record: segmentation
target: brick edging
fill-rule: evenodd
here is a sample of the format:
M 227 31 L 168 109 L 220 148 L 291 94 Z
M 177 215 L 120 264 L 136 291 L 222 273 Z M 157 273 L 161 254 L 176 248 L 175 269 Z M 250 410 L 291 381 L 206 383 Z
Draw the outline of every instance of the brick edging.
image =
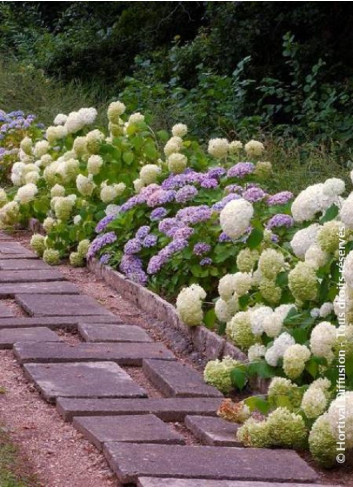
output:
M 174 306 L 156 294 L 145 287 L 129 279 L 109 266 L 100 263 L 97 259 L 94 258 L 88 261 L 87 266 L 95 275 L 103 279 L 124 298 L 134 303 L 147 314 L 155 317 L 159 320 L 167 323 L 174 329 L 180 331 L 191 339 L 194 346 L 195 350 L 202 354 L 208 361 L 228 355 L 242 361 L 247 361 L 247 356 L 238 348 L 217 334 L 209 330 L 205 326 L 188 327 L 180 319 Z

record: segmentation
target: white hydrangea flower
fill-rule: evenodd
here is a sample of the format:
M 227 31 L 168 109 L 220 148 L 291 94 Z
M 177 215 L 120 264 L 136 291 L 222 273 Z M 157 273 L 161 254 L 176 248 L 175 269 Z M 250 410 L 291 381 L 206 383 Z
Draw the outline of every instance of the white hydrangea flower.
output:
M 35 171 L 31 171 L 31 172 L 26 173 L 24 179 L 26 184 L 29 183 L 31 183 L 36 184 L 40 177 L 39 172 Z
M 226 322 L 230 321 L 233 316 L 237 311 L 238 309 L 238 301 L 236 296 L 233 296 L 232 298 L 227 301 L 226 301 L 221 298 L 218 299 L 215 304 L 215 312 L 217 319 L 221 322 Z
M 182 138 L 183 137 L 187 134 L 188 130 L 187 125 L 180 123 L 176 124 L 172 127 L 172 135 L 178 137 Z
M 20 144 L 20 148 L 25 154 L 30 155 L 32 154 L 32 145 L 33 147 L 32 139 L 28 137 L 24 137 L 26 138 L 23 138 Z
M 208 153 L 212 156 L 218 159 L 225 158 L 228 154 L 229 146 L 229 142 L 227 139 L 223 138 L 217 138 L 209 140 L 208 149 Z
M 65 187 L 59 184 L 57 184 L 53 186 L 50 192 L 52 198 L 53 197 L 65 196 Z
M 82 217 L 80 215 L 76 215 L 75 217 L 74 215 L 73 221 L 74 225 L 79 225 L 82 220 Z
M 315 244 L 318 233 L 322 227 L 316 223 L 307 227 L 296 232 L 292 239 L 290 243 L 292 249 L 294 253 L 298 258 L 303 259 L 305 258 L 305 254 L 312 244 Z
M 126 108 L 126 107 L 123 103 L 119 101 L 115 101 L 110 104 L 108 108 L 107 113 L 109 121 L 110 121 L 115 124 L 119 124 L 120 122 L 120 116 L 125 112 Z
M 78 113 L 84 123 L 84 125 L 89 125 L 93 124 L 98 114 L 96 109 L 92 107 L 88 108 L 83 108 L 79 109 Z
M 340 218 L 344 225 L 345 224 L 349 229 L 353 229 L 353 192 L 352 192 L 343 203 L 340 210 Z
M 261 335 L 264 331 L 264 321 L 265 319 L 273 314 L 273 311 L 271 307 L 265 306 L 261 306 L 257 308 L 255 308 L 250 310 L 250 319 L 251 329 L 253 333 L 257 336 Z
M 272 314 L 265 317 L 263 323 L 263 332 L 265 332 L 267 336 L 268 336 L 272 338 L 278 337 L 281 332 L 283 327 L 283 322 L 282 315 L 279 313 L 273 312 Z
M 229 142 L 229 153 L 231 154 L 235 154 L 239 153 L 243 146 L 242 142 L 237 140 L 236 140 Z
M 121 207 L 115 204 L 110 204 L 106 207 L 105 212 L 105 213 L 108 217 L 108 215 L 117 215 L 119 212 L 120 208 Z
M 231 238 L 236 239 L 240 237 L 245 233 L 249 226 L 254 213 L 254 209 L 251 203 L 241 198 L 241 199 L 230 201 L 223 209 L 220 214 L 220 222 L 222 230 Z
M 146 165 L 145 165 L 141 168 L 139 176 L 145 186 L 156 182 L 161 170 L 159 166 L 154 164 L 148 164 Z
M 314 243 L 308 249 L 305 254 L 305 262 L 307 263 L 315 269 L 317 269 L 325 265 L 329 259 L 329 255 L 321 249 L 321 248 L 318 244 Z
M 46 232 L 49 233 L 52 229 L 55 224 L 56 220 L 51 217 L 47 217 L 43 222 L 43 227 Z
M 345 190 L 345 183 L 342 179 L 334 178 L 330 178 L 325 181 L 323 187 L 323 193 L 329 196 L 337 196 L 342 194 Z
M 333 310 L 333 304 L 330 302 L 325 302 L 320 308 L 319 312 L 320 316 L 320 317 L 324 318 L 328 316 Z
M 43 155 L 47 153 L 50 148 L 49 142 L 45 140 L 41 140 L 43 141 L 38 141 L 35 145 L 33 151 L 34 155 L 38 158 L 42 157 Z
M 286 350 L 291 346 L 295 344 L 295 340 L 289 333 L 283 332 L 280 336 L 275 339 L 273 345 L 267 349 L 265 356 L 266 362 L 271 366 L 277 366 L 279 358 L 282 358 Z
M 343 276 L 346 283 L 348 287 L 353 288 L 353 251 L 350 251 L 348 255 L 346 257 L 344 262 L 343 271 Z
M 58 140 L 63 138 L 66 137 L 67 133 L 67 129 L 63 126 L 59 125 L 60 126 L 49 126 L 46 131 L 46 137 L 49 143 L 53 144 Z
M 244 148 L 247 155 L 251 157 L 257 157 L 261 155 L 263 153 L 264 149 L 264 145 L 260 142 L 256 140 L 250 140 L 249 142 L 245 144 Z
M 347 391 L 342 395 L 336 398 L 331 404 L 328 411 L 328 416 L 331 429 L 333 435 L 334 435 L 338 441 L 340 433 L 344 428 L 345 440 L 345 446 L 347 450 L 353 448 L 353 391 Z
M 94 176 L 90 175 L 87 177 L 81 174 L 79 174 L 76 179 L 76 186 L 81 195 L 86 196 L 91 196 L 95 187 L 96 187 L 95 183 L 93 181 L 93 177 Z
M 325 411 L 327 404 L 327 398 L 323 390 L 317 387 L 313 387 L 312 384 L 304 394 L 301 403 L 301 407 L 307 417 L 311 419 L 316 418 L 321 415 Z
M 310 347 L 313 354 L 321 357 L 325 357 L 329 361 L 331 361 L 333 357 L 332 349 L 336 342 L 336 335 L 337 331 L 335 326 L 329 322 L 325 321 L 316 325 L 313 329 L 311 333 L 310 342 Z
M 164 148 L 164 153 L 167 157 L 174 153 L 179 153 L 182 148 L 182 141 L 181 137 L 177 136 L 174 136 L 168 140 Z
M 321 183 L 309 186 L 297 196 L 292 205 L 291 209 L 294 220 L 299 223 L 313 219 L 317 213 L 324 211 L 334 203 L 339 204 L 339 199 L 337 195 L 329 195 L 324 192 L 324 184 Z
M 87 169 L 89 173 L 93 175 L 97 175 L 100 171 L 100 170 L 103 165 L 103 160 L 101 156 L 95 154 L 90 156 L 87 162 Z
M 265 356 L 266 351 L 266 347 L 259 343 L 257 343 L 249 347 L 248 354 L 248 358 L 249 362 L 255 362 L 253 361 L 259 360 Z
M 57 125 L 64 125 L 66 123 L 67 119 L 67 115 L 60 113 L 55 117 L 54 122 L 54 124 Z
M 299 344 L 295 344 L 287 348 L 283 356 L 283 369 L 287 377 L 291 379 L 295 379 L 299 377 L 303 372 L 305 368 L 305 363 L 310 359 L 311 353 L 309 349 L 304 345 Z
M 169 171 L 176 174 L 182 173 L 185 169 L 187 165 L 187 157 L 181 153 L 175 152 L 174 152 L 168 156 L 167 162 Z
M 144 187 L 144 183 L 140 178 L 133 180 L 134 189 L 136 193 L 139 193 L 142 188 Z
M 15 196 L 14 200 L 21 203 L 22 204 L 28 203 L 34 200 L 35 199 L 35 195 L 38 193 L 38 189 L 36 185 L 32 183 L 29 183 L 19 188 L 16 195 Z
M 144 115 L 139 112 L 137 112 L 130 115 L 128 120 L 128 124 L 135 124 L 144 121 L 145 118 Z
M 320 317 L 320 309 L 318 308 L 313 308 L 312 310 L 311 308 L 310 315 L 312 318 L 316 318 Z
M 104 182 L 101 186 L 100 197 L 102 201 L 102 202 L 107 203 L 111 202 L 124 192 L 126 186 L 124 183 L 108 185 Z
M 68 134 L 75 133 L 79 131 L 85 126 L 85 122 L 83 118 L 79 112 L 73 111 L 74 112 L 70 112 L 68 116 L 64 126 Z
M 177 310 L 180 317 L 187 325 L 191 326 L 195 326 L 199 325 L 202 321 L 203 317 L 202 305 L 202 301 L 206 296 L 206 292 L 198 285 L 194 284 L 189 287 L 183 288 L 179 294 L 177 298 L 176 305 Z

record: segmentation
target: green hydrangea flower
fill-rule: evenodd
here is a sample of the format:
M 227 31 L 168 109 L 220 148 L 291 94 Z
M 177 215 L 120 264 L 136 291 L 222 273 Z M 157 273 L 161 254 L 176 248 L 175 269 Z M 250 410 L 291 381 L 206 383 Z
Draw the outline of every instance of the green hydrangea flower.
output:
M 323 251 L 333 254 L 338 249 L 340 236 L 339 235 L 339 231 L 341 224 L 337 221 L 334 220 L 324 223 L 317 235 L 317 241 Z
M 259 290 L 262 296 L 266 301 L 272 305 L 278 305 L 280 301 L 282 293 L 282 289 L 276 285 L 275 281 L 265 278 L 261 278 L 259 286 Z
M 268 389 L 268 398 L 269 402 L 273 405 L 277 405 L 278 400 L 284 397 L 288 397 L 294 409 L 295 408 L 299 408 L 301 403 L 302 398 L 302 394 L 299 388 L 288 379 L 281 377 L 274 377 L 271 382 Z
M 252 250 L 249 248 L 245 248 L 238 253 L 236 261 L 237 266 L 239 271 L 247 273 L 251 272 L 254 268 L 259 257 L 259 254 L 257 250 Z
M 315 300 L 317 296 L 317 289 L 318 283 L 316 274 L 314 268 L 304 262 L 299 262 L 289 274 L 288 277 L 288 282 L 289 288 L 294 297 L 299 301 Z
M 54 265 L 58 265 L 60 261 L 60 254 L 58 250 L 52 249 L 48 248 L 50 249 L 46 249 L 43 254 L 43 260 L 48 264 L 53 266 Z
M 80 253 L 76 252 L 72 252 L 69 257 L 70 264 L 75 267 L 83 267 L 84 265 L 84 258 Z
M 271 440 L 269 430 L 269 426 L 267 421 L 259 421 L 253 418 L 250 418 L 238 429 L 236 439 L 241 443 L 246 446 L 257 447 L 259 448 L 271 446 Z
M 313 457 L 318 463 L 324 467 L 329 468 L 333 467 L 335 465 L 337 452 L 336 447 L 336 440 L 331 431 L 329 420 L 327 414 L 323 414 L 314 422 L 309 435 L 309 448 Z
M 211 385 L 215 387 L 223 393 L 226 394 L 230 392 L 234 389 L 232 383 L 230 374 L 233 369 L 241 364 L 236 360 L 230 357 L 231 356 L 226 356 L 223 360 L 219 360 L 209 361 L 206 366 L 204 372 L 204 379 L 206 383 Z
M 84 239 L 79 242 L 77 249 L 78 254 L 83 258 L 87 257 L 86 256 L 90 245 L 90 241 L 88 239 Z
M 43 255 L 45 248 L 45 237 L 39 234 L 34 234 L 31 239 L 30 241 L 30 245 L 39 257 L 43 256 Z
M 227 336 L 234 344 L 238 346 L 243 350 L 247 350 L 251 345 L 255 344 L 259 339 L 252 333 L 250 321 L 250 316 L 249 312 L 242 312 L 244 311 L 236 313 L 231 320 L 227 323 L 226 332 Z
M 295 448 L 302 448 L 305 444 L 307 437 L 307 431 L 304 420 L 300 415 L 292 413 L 288 408 L 279 407 L 268 416 L 267 421 L 268 424 L 270 437 L 273 445 L 275 446 Z

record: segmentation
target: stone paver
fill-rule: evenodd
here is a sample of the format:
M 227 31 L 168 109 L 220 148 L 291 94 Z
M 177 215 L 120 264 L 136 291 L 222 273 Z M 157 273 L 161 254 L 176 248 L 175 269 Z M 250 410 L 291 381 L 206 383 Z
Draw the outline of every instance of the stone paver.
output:
M 0 242 L 0 259 L 18 259 L 37 258 L 34 252 L 29 250 L 17 243 L 13 242 Z
M 14 317 L 14 314 L 12 310 L 5 305 L 0 303 L 0 318 L 9 318 Z
M 182 446 L 147 444 L 119 443 L 109 442 L 104 445 L 104 452 L 111 467 L 123 484 L 136 483 L 139 476 L 149 477 L 194 478 L 224 480 L 250 480 L 282 482 L 314 482 L 318 479 L 316 473 L 292 450 L 278 450 L 226 447 Z
M 117 319 L 112 312 L 110 315 L 96 316 L 53 316 L 31 317 L 25 317 L 21 316 L 8 318 L 9 319 L 0 318 L 0 330 L 4 328 L 21 328 L 41 326 L 45 326 L 52 329 L 64 328 L 70 330 L 75 330 L 83 320 L 86 324 L 87 321 L 98 323 L 109 323 Z
M 184 440 L 182 436 L 172 429 L 157 417 L 151 414 L 139 415 L 105 416 L 103 417 L 98 416 L 80 417 L 74 418 L 73 425 L 90 441 L 98 448 L 102 449 L 103 443 L 114 441 L 115 442 L 151 443 L 170 444 L 185 444 Z
M 34 328 L 29 328 L 7 329 L 0 329 L 0 349 L 7 349 L 12 348 L 15 343 L 19 341 L 22 342 L 55 342 L 62 341 L 60 337 L 55 333 L 48 328 L 44 327 L 38 327 Z
M 144 360 L 143 365 L 143 371 L 152 383 L 158 387 L 164 395 L 171 397 L 222 397 L 221 393 L 213 387 L 205 384 L 201 375 L 195 370 L 178 362 L 169 365 L 168 362 L 160 360 Z
M 217 417 L 201 416 L 196 416 L 188 415 L 185 419 L 185 423 L 187 427 L 195 436 L 199 440 L 206 445 L 221 446 L 243 446 L 238 442 L 237 442 L 235 437 L 237 428 L 236 424 Z
M 77 316 L 98 315 L 111 315 L 111 313 L 92 298 L 84 295 L 61 295 L 59 298 L 57 295 L 33 294 L 16 294 L 15 299 L 31 316 L 66 316 L 73 315 Z
M 25 374 L 32 380 L 45 399 L 50 402 L 54 402 L 57 397 L 108 398 L 119 398 L 146 397 L 146 392 L 134 382 L 128 374 L 114 362 L 87 362 L 85 363 L 49 364 L 26 364 L 24 367 Z
M 92 342 L 125 342 L 129 343 L 134 342 L 140 342 L 144 343 L 153 341 L 151 337 L 146 333 L 144 329 L 136 325 L 116 324 L 85 324 L 80 324 L 78 329 L 80 334 L 85 341 Z
M 77 286 L 67 281 L 53 281 L 51 282 L 44 282 L 22 283 L 14 283 L 0 284 L 0 298 L 12 297 L 18 294 L 61 294 L 78 294 L 79 292 Z
M 141 366 L 144 358 L 161 358 L 169 361 L 175 358 L 171 351 L 166 348 L 162 343 L 80 343 L 74 346 L 67 344 L 55 345 L 51 343 L 19 343 L 14 346 L 14 352 L 17 359 L 22 363 L 45 363 L 101 361 L 112 361 L 116 362 L 120 365 L 131 366 Z
M 41 260 L 37 259 L 26 259 L 15 258 L 11 259 L 0 259 L 0 270 L 37 270 L 42 269 L 51 270 L 52 267 Z
M 208 479 L 181 479 L 169 478 L 147 477 L 140 477 L 138 480 L 138 487 L 215 487 L 288 487 L 288 483 L 281 483 L 253 481 L 220 480 Z M 291 483 L 290 487 L 323 487 L 318 484 L 301 484 Z
M 57 409 L 66 421 L 78 416 L 107 416 L 112 415 L 143 414 L 154 414 L 164 421 L 169 422 L 182 422 L 187 414 L 201 414 L 209 416 L 216 416 L 216 412 L 219 407 L 220 400 L 217 398 L 166 398 L 136 399 L 132 400 L 128 399 L 88 399 L 66 398 L 57 398 Z
M 58 271 L 53 268 L 50 270 L 14 270 L 8 271 L 4 270 L 0 270 L 0 284 L 9 283 L 34 282 L 44 282 L 64 280 L 63 275 Z

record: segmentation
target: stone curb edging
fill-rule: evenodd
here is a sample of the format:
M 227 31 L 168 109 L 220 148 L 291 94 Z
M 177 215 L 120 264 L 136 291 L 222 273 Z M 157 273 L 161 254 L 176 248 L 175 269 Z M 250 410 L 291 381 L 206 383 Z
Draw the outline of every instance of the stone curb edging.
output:
M 190 328 L 181 321 L 174 306 L 156 294 L 145 287 L 134 282 L 115 270 L 108 266 L 100 263 L 97 259 L 94 258 L 88 261 L 87 266 L 96 276 L 103 279 L 113 288 L 126 299 L 134 303 L 146 313 L 155 317 L 159 320 L 166 322 L 173 328 L 181 332 L 189 337 L 193 344 L 195 349 L 200 353 L 208 360 L 220 359 L 224 356 L 229 355 L 241 361 L 247 361 L 247 356 L 238 348 L 202 325 Z

